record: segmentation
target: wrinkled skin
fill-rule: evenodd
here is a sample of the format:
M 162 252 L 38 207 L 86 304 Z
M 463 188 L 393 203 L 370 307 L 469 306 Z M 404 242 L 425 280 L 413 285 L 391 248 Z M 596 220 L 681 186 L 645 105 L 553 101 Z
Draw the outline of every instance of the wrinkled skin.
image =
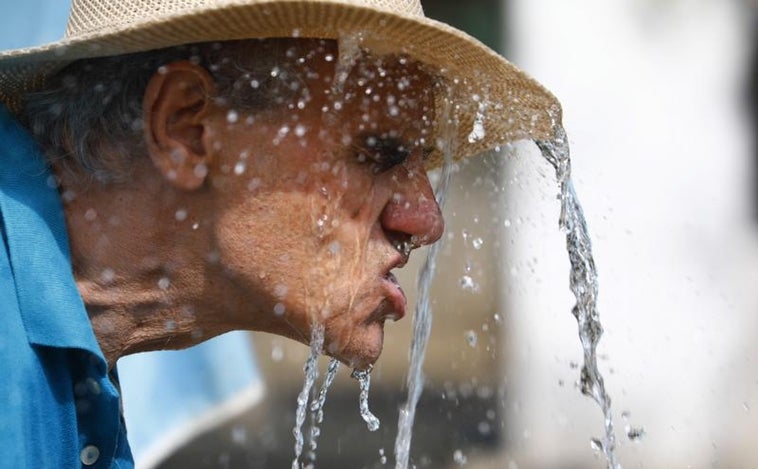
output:
M 375 362 L 382 350 L 384 321 L 405 315 L 405 298 L 389 271 L 405 264 L 410 249 L 434 242 L 442 235 L 443 221 L 424 168 L 424 158 L 430 147 L 434 105 L 431 80 L 415 65 L 397 57 L 380 60 L 362 55 L 344 83 L 334 84 L 337 51 L 332 44 L 301 40 L 283 58 L 297 73 L 282 83 L 297 89 L 291 99 L 261 111 L 232 109 L 222 100 L 214 99 L 214 79 L 206 70 L 187 62 L 171 63 L 152 79 L 145 94 L 145 135 L 149 155 L 131 183 L 107 187 L 77 185 L 77 180 L 61 173 L 63 187 L 71 193 L 66 207 L 77 279 L 100 342 L 110 363 L 123 354 L 146 349 L 184 347 L 232 329 L 262 330 L 308 343 L 314 323 L 325 325 L 325 352 L 358 369 Z M 119 224 L 105 223 L 118 213 Z

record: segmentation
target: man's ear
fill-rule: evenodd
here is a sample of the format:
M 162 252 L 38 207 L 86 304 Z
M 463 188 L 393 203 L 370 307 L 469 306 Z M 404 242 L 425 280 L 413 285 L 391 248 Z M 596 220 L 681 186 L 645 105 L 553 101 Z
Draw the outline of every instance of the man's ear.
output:
M 212 106 L 216 90 L 213 79 L 203 67 L 187 61 L 179 61 L 163 66 L 152 77 L 147 85 L 143 99 L 143 112 L 144 134 L 149 154 L 155 165 L 167 180 L 177 187 L 187 190 L 198 189 L 204 182 L 210 165 L 211 149 L 207 147 L 207 139 L 203 137 L 207 130 L 203 121 Z

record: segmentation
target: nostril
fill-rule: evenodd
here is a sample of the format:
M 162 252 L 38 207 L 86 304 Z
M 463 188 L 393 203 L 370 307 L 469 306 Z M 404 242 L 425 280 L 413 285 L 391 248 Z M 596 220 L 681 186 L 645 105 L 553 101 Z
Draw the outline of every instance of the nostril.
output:
M 414 241 L 412 236 L 401 232 L 390 230 L 386 230 L 385 235 L 394 248 L 406 258 L 410 255 L 411 251 L 419 246 Z

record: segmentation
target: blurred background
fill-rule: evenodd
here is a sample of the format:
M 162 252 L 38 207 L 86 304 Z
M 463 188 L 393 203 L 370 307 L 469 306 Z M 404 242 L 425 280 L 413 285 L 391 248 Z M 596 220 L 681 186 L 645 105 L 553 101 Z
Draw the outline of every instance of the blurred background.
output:
M 550 89 L 561 100 L 573 158 L 573 178 L 587 217 L 600 276 L 600 313 L 605 332 L 600 344 L 600 367 L 613 402 L 619 460 L 625 468 L 758 468 L 758 344 L 758 147 L 756 140 L 758 69 L 758 3 L 745 0 L 422 0 L 427 15 L 458 26 L 499 51 Z M 558 229 L 558 190 L 552 170 L 531 143 L 525 142 L 457 166 L 445 215 L 448 225 L 433 291 L 434 322 L 425 366 L 426 386 L 418 407 L 411 456 L 416 468 L 603 468 L 604 460 L 590 447 L 590 438 L 602 436 L 602 415 L 596 405 L 577 390 L 582 354 L 571 309 L 565 241 Z M 254 334 L 247 351 L 254 359 L 224 359 L 232 372 L 246 375 L 256 397 L 180 440 L 149 463 L 162 469 L 197 468 L 291 467 L 296 397 L 302 386 L 306 347 L 266 334 Z M 373 373 L 370 406 L 383 425 L 371 434 L 358 414 L 358 385 L 343 368 L 328 397 L 315 466 L 357 468 L 392 467 L 398 408 L 404 403 L 411 318 L 388 326 L 384 353 Z M 29 1 L 30 8 L 4 0 L 0 25 L 7 48 L 54 40 L 62 31 L 66 12 L 59 1 Z M 401 280 L 414 303 L 415 271 L 410 265 Z M 644 429 L 642 438 L 630 439 L 627 432 Z M 145 399 L 138 387 L 127 399 Z M 416 269 L 425 255 L 414 254 Z

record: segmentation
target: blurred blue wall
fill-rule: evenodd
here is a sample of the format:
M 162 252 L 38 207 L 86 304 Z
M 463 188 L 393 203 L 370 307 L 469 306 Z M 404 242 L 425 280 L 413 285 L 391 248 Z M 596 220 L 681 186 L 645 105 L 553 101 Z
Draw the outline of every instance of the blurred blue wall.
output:
M 27 47 L 54 41 L 62 37 L 65 29 L 70 4 L 69 0 L 0 0 L 0 50 Z

